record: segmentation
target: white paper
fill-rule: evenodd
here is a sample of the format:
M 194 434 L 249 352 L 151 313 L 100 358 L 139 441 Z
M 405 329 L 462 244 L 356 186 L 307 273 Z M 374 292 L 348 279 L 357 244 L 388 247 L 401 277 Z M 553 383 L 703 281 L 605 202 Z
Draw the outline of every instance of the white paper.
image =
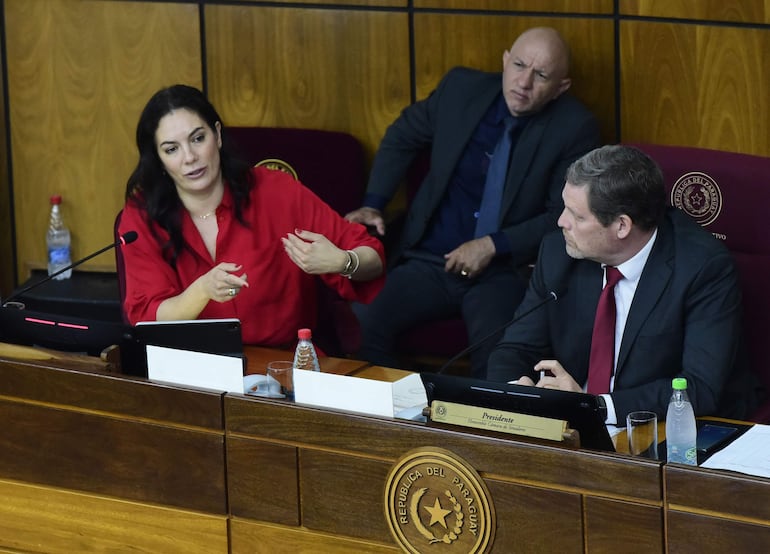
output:
M 757 424 L 752 427 L 741 436 L 706 460 L 701 466 L 705 468 L 729 470 L 764 477 L 770 477 L 770 426 Z
M 151 345 L 147 345 L 148 378 L 152 380 L 229 392 L 236 392 L 243 393 L 244 389 L 243 372 L 243 359 L 237 357 L 211 354 Z
M 392 417 L 404 407 L 411 407 L 419 404 L 428 405 L 424 388 L 418 374 L 412 374 L 393 383 L 385 381 L 319 372 L 294 369 L 294 379 L 295 401 L 299 403 L 386 417 Z

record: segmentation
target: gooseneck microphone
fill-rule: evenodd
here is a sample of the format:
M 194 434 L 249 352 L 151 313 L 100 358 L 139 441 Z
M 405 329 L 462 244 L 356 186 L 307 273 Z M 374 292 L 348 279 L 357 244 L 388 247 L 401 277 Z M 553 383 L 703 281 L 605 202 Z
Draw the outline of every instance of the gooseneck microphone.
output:
M 524 312 L 516 315 L 510 320 L 481 339 L 470 345 L 452 357 L 435 372 L 441 374 L 447 369 L 456 361 L 463 356 L 474 351 L 480 347 L 488 340 L 501 331 L 532 313 L 551 301 L 556 301 L 559 297 L 554 290 L 548 292 L 546 296 L 539 302 Z M 563 289 L 560 294 L 564 294 Z
M 129 231 L 124 234 L 118 240 L 83 258 L 62 268 L 39 281 L 35 282 L 11 295 L 3 302 L 2 307 L 6 307 L 15 299 L 35 288 L 53 279 L 60 274 L 80 265 L 98 255 L 103 253 L 108 250 L 116 247 L 129 244 L 135 241 L 138 237 L 137 231 Z M 18 308 L 24 308 L 23 304 L 16 302 Z

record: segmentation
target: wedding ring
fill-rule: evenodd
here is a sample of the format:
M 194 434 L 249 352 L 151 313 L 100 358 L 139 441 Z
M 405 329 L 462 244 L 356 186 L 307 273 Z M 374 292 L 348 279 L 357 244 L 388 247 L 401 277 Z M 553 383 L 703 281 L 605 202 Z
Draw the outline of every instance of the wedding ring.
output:
M 462 269 L 460 273 L 463 277 L 467 277 L 469 274 L 466 270 Z
M 234 288 L 230 288 L 228 291 L 228 295 L 232 297 L 234 297 L 236 294 L 236 289 Z

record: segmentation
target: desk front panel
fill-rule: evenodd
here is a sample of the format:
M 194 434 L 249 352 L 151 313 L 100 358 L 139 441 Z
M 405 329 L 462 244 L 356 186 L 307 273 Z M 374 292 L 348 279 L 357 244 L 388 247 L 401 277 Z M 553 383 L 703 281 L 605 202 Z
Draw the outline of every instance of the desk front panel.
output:
M 669 548 L 674 552 L 770 552 L 770 479 L 736 473 L 675 465 L 666 465 L 664 469 L 666 492 L 666 512 Z
M 550 445 L 475 434 L 413 422 L 370 417 L 236 395 L 225 396 L 225 418 L 227 434 L 228 491 L 232 517 L 243 522 L 243 530 L 252 529 L 248 524 L 281 526 L 289 534 L 303 533 L 336 535 L 340 540 L 373 543 L 378 548 L 393 545 L 384 512 L 384 488 L 388 472 L 399 458 L 414 448 L 429 446 L 444 448 L 463 458 L 480 473 L 488 487 L 498 516 L 494 552 L 537 551 L 582 551 L 589 545 L 627 550 L 627 536 L 635 537 L 647 553 L 663 551 L 662 514 L 662 488 L 660 463 L 634 459 L 618 455 L 574 450 Z M 240 540 L 238 526 L 231 529 L 233 544 Z

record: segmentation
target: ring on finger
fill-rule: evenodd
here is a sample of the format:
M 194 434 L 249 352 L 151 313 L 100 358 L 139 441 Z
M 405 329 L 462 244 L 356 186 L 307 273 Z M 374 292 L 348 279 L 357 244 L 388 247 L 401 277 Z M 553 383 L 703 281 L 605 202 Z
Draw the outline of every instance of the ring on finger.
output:
M 459 273 L 464 277 L 468 277 L 469 275 L 468 271 L 464 269 Z
M 234 288 L 230 288 L 227 293 L 230 297 L 234 297 L 236 294 L 236 289 Z

